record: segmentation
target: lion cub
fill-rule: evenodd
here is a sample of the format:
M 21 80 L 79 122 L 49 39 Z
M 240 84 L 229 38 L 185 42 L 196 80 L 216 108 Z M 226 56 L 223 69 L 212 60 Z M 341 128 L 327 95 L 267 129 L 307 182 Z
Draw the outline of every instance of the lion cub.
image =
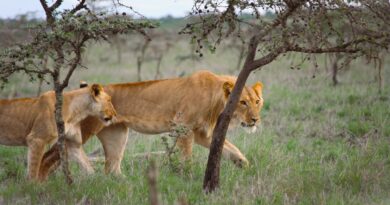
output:
M 6 100 L 0 100 L 0 144 L 12 146 L 28 146 L 28 178 L 32 180 L 38 180 L 39 169 L 46 145 L 52 144 L 58 138 L 54 114 L 55 106 L 55 93 L 52 91 L 42 94 L 39 98 L 25 98 Z M 115 110 L 111 102 L 111 97 L 104 91 L 102 86 L 98 84 L 93 84 L 92 86 L 63 93 L 63 106 L 62 114 L 65 125 L 66 143 L 70 159 L 77 161 L 87 172 L 92 173 L 93 169 L 81 148 L 82 144 L 82 140 L 80 126 L 80 122 L 88 116 L 97 116 L 106 126 L 112 123 L 116 115 Z

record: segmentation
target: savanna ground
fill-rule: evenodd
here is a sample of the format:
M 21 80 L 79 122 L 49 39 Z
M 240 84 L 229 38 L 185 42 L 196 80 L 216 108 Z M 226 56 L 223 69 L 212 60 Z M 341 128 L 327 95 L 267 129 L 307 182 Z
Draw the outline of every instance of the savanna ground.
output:
M 239 169 L 227 160 L 222 161 L 221 188 L 216 192 L 207 196 L 202 190 L 203 175 L 209 151 L 195 144 L 192 162 L 179 164 L 176 153 L 170 161 L 166 155 L 152 156 L 148 159 L 136 154 L 165 150 L 161 136 L 144 136 L 131 131 L 122 165 L 123 177 L 107 176 L 103 174 L 103 163 L 95 163 L 96 174 L 91 176 L 83 175 L 74 164 L 71 169 L 76 182 L 71 186 L 66 185 L 62 174 L 58 172 L 45 183 L 37 184 L 26 181 L 26 148 L 0 146 L 0 204 L 148 204 L 149 195 L 146 172 L 150 159 L 155 159 L 159 171 L 158 184 L 161 201 L 165 204 L 176 204 L 181 197 L 185 197 L 190 204 L 390 204 L 390 58 L 384 63 L 384 89 L 381 95 L 377 93 L 376 72 L 374 66 L 361 61 L 354 62 L 348 71 L 339 73 L 340 85 L 332 87 L 329 72 L 323 66 L 323 56 L 319 58 L 319 67 L 316 72 L 310 63 L 302 65 L 300 70 L 291 70 L 289 66 L 300 61 L 300 56 L 282 57 L 251 76 L 250 82 L 261 80 L 264 84 L 264 94 L 265 104 L 261 113 L 262 121 L 261 128 L 254 134 L 246 134 L 240 127 L 229 131 L 228 137 L 247 157 L 251 164 L 248 169 Z M 115 47 L 104 44 L 90 46 L 85 56 L 84 65 L 90 69 L 81 69 L 72 79 L 71 88 L 77 88 L 79 80 L 104 83 L 127 82 L 136 80 L 136 54 L 124 51 L 121 64 L 117 62 Z M 186 75 L 200 69 L 208 69 L 220 74 L 235 73 L 238 54 L 236 50 L 222 48 L 215 54 L 207 54 L 199 61 L 186 61 L 179 63 L 175 57 L 191 53 L 186 40 L 181 40 L 164 55 L 161 67 L 164 78 Z M 14 96 L 34 96 L 37 90 L 37 82 L 32 83 L 18 75 L 1 93 L 1 97 Z M 153 79 L 156 63 L 148 62 L 144 64 L 142 73 L 143 79 Z M 94 139 L 84 145 L 88 153 L 100 147 L 98 140 Z M 129 41 L 127 45 L 132 45 L 133 41 Z M 44 85 L 44 90 L 50 88 Z

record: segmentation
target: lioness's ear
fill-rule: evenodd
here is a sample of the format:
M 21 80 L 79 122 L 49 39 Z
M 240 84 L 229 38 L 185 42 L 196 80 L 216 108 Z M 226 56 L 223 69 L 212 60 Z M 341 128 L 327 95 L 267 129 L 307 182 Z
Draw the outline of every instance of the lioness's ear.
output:
M 85 81 L 80 81 L 79 87 L 82 88 L 89 86 L 87 85 L 89 84 Z
M 231 82 L 227 81 L 223 84 L 223 88 L 225 95 L 225 97 L 228 97 L 230 94 L 234 86 L 235 85 Z
M 256 94 L 260 97 L 262 93 L 263 84 L 260 82 L 256 82 L 252 87 Z
M 91 87 L 91 92 L 94 97 L 98 96 L 101 92 L 103 89 L 103 87 L 99 84 L 93 84 Z

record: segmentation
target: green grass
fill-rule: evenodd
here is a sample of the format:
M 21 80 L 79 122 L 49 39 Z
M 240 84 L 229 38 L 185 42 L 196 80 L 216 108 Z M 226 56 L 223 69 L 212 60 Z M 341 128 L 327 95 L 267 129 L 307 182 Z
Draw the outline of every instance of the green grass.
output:
M 246 134 L 240 128 L 230 131 L 228 137 L 247 157 L 252 165 L 246 169 L 239 169 L 227 160 L 222 161 L 221 186 L 217 192 L 207 195 L 202 192 L 202 185 L 208 150 L 195 145 L 192 161 L 183 165 L 176 163 L 169 163 L 166 156 L 154 156 L 159 171 L 158 186 L 163 204 L 176 204 L 179 198 L 184 197 L 192 204 L 390 204 L 390 114 L 389 61 L 385 65 L 385 86 L 382 94 L 377 93 L 376 83 L 372 83 L 375 78 L 375 70 L 360 62 L 353 64 L 351 70 L 340 75 L 341 84 L 336 87 L 331 86 L 330 78 L 324 70 L 318 71 L 316 79 L 311 77 L 313 72 L 308 65 L 304 65 L 302 70 L 289 70 L 291 60 L 282 58 L 251 75 L 250 82 L 261 80 L 264 84 L 264 94 L 265 104 L 261 114 L 262 120 L 261 130 L 254 134 Z M 149 163 L 147 159 L 133 156 L 137 153 L 164 150 L 161 138 L 157 136 L 146 136 L 131 132 L 122 167 L 123 177 L 107 176 L 103 174 L 103 164 L 95 163 L 96 173 L 90 177 L 83 174 L 72 164 L 72 171 L 76 182 L 71 186 L 67 186 L 61 173 L 51 176 L 48 182 L 40 184 L 26 182 L 26 148 L 0 146 L 0 204 L 74 204 L 78 203 L 103 204 L 148 204 L 148 187 L 145 174 Z M 91 69 L 82 71 L 72 79 L 72 87 L 77 87 L 78 80 L 84 79 L 95 82 L 123 82 L 135 80 L 135 56 L 127 58 L 120 64 L 115 63 L 115 54 L 103 52 L 110 47 L 102 43 L 89 53 L 87 66 Z M 236 53 L 232 51 L 206 57 L 199 63 L 187 62 L 177 65 L 174 56 L 188 51 L 182 42 L 179 45 L 171 50 L 163 61 L 162 68 L 164 76 L 174 76 L 184 70 L 188 73 L 198 69 L 209 69 L 219 73 L 225 73 L 235 65 Z M 34 90 L 30 83 L 13 81 L 1 96 L 8 96 L 12 87 L 23 95 L 33 95 Z M 148 62 L 144 68 L 144 79 L 152 79 L 154 62 Z M 89 152 L 100 146 L 98 140 L 94 139 L 86 144 L 85 148 Z M 109 56 L 108 62 L 99 62 L 99 55 Z

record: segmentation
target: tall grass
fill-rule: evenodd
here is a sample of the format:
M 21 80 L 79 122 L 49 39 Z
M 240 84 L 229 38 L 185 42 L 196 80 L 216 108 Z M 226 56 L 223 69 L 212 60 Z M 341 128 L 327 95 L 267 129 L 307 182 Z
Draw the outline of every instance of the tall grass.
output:
M 314 70 L 308 65 L 303 65 L 301 70 L 290 70 L 291 59 L 282 58 L 251 76 L 250 82 L 261 80 L 264 84 L 264 94 L 265 104 L 261 113 L 262 123 L 260 131 L 254 134 L 247 134 L 239 128 L 230 131 L 228 137 L 247 157 L 251 164 L 247 169 L 236 168 L 231 162 L 224 160 L 222 164 L 221 187 L 217 192 L 207 195 L 202 192 L 202 182 L 208 151 L 200 146 L 195 145 L 192 161 L 184 164 L 169 162 L 165 156 L 154 156 L 159 170 L 158 185 L 161 201 L 165 204 L 176 204 L 179 198 L 184 197 L 192 204 L 390 204 L 390 87 L 390 62 L 386 62 L 384 71 L 385 87 L 382 94 L 378 94 L 375 79 L 375 70 L 362 62 L 353 63 L 351 70 L 340 74 L 341 85 L 335 87 L 331 86 L 331 80 L 324 68 L 316 72 L 316 78 L 312 78 Z M 143 135 L 131 132 L 122 166 L 123 177 L 107 176 L 103 174 L 103 164 L 95 163 L 97 174 L 86 176 L 74 164 L 72 168 L 75 178 L 75 185 L 67 186 L 61 174 L 57 173 L 45 183 L 39 184 L 27 182 L 25 178 L 26 168 L 26 149 L 22 147 L 10 147 L 0 146 L 0 203 L 15 204 L 148 204 L 148 190 L 146 174 L 149 159 L 136 157 L 135 153 L 165 150 L 160 136 Z M 105 83 L 134 81 L 135 77 L 135 57 L 128 53 L 124 53 L 129 57 L 121 64 L 115 63 L 115 56 L 108 45 L 103 44 L 94 46 L 87 54 L 88 60 L 86 66 L 91 69 L 82 71 L 72 79 L 72 88 L 77 87 L 79 80 Z M 208 69 L 218 73 L 226 73 L 232 70 L 237 56 L 234 51 L 227 51 L 207 56 L 200 62 L 185 62 L 178 65 L 174 57 L 181 53 L 189 52 L 182 41 L 168 53 L 163 62 L 162 70 L 165 77 L 175 76 L 184 71 L 188 74 L 199 69 Z M 17 81 L 22 77 L 18 76 L 1 95 L 8 96 L 12 90 L 18 91 L 19 95 L 34 95 L 35 89 L 30 83 Z M 143 74 L 144 79 L 151 79 L 154 75 L 154 63 L 145 63 Z M 100 146 L 97 140 L 93 139 L 84 146 L 89 152 Z M 101 56 L 105 57 L 103 61 L 99 60 Z

